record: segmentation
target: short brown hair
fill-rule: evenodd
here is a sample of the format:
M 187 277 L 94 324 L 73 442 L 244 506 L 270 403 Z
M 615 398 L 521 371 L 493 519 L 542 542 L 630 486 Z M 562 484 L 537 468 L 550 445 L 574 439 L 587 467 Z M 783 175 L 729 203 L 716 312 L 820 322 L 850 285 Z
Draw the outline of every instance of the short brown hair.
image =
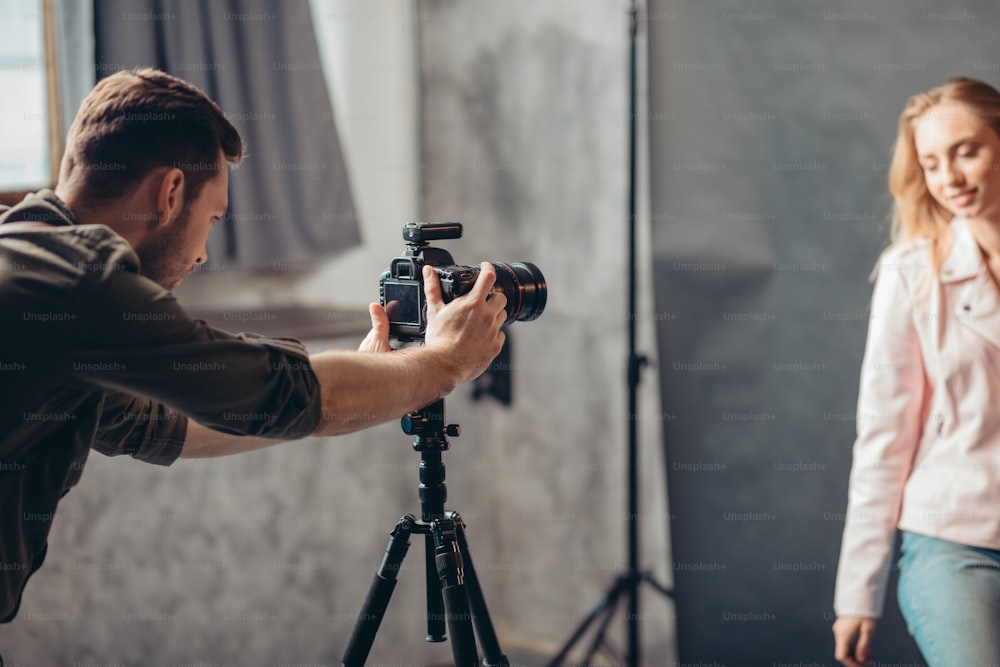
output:
M 131 192 L 152 169 L 162 166 L 181 168 L 185 175 L 185 201 L 195 198 L 202 186 L 219 172 L 218 156 L 221 150 L 228 164 L 238 164 L 243 155 L 243 143 L 239 133 L 215 103 L 196 87 L 176 77 L 154 69 L 146 68 L 117 72 L 99 81 L 81 105 L 68 134 L 66 150 L 60 168 L 60 182 L 76 181 L 74 185 L 86 201 L 95 204 L 111 201 Z

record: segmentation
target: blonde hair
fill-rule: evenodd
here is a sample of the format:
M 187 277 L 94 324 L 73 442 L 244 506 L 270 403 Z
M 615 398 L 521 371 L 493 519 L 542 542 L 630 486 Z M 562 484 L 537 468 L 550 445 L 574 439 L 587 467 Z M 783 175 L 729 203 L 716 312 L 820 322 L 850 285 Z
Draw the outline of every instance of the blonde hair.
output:
M 959 102 L 1000 134 L 1000 93 L 992 86 L 982 81 L 964 77 L 955 77 L 944 84 L 909 98 L 899 118 L 897 136 L 888 175 L 889 188 L 894 200 L 891 219 L 891 238 L 893 245 L 919 238 L 929 238 L 933 275 L 937 274 L 943 259 L 946 242 L 950 237 L 949 224 L 954 215 L 938 203 L 928 191 L 923 172 L 919 164 L 915 143 L 915 126 L 928 110 L 944 102 Z

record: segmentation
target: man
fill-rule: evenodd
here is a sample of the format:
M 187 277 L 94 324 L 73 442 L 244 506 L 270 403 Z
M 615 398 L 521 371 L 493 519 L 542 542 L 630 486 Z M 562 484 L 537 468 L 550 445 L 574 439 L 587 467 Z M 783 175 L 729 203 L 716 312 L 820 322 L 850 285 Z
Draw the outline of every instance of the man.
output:
M 358 351 L 329 351 L 309 356 L 299 342 L 219 331 L 189 317 L 169 292 L 206 256 L 205 243 L 212 225 L 228 208 L 228 167 L 242 158 L 242 139 L 217 106 L 195 87 L 161 72 L 147 69 L 113 74 L 100 82 L 83 103 L 70 130 L 56 190 L 31 194 L 14 207 L 0 210 L 0 621 L 14 619 L 27 578 L 43 563 L 51 521 L 60 497 L 77 483 L 90 448 L 108 455 L 124 454 L 165 466 L 179 457 L 212 457 L 252 450 L 289 439 L 349 433 L 397 417 L 428 404 L 481 373 L 502 348 L 505 296 L 490 293 L 495 275 L 487 262 L 472 292 L 445 304 L 433 269 L 424 273 L 429 318 L 424 346 L 389 352 L 389 319 L 377 303 L 369 307 L 373 328 Z

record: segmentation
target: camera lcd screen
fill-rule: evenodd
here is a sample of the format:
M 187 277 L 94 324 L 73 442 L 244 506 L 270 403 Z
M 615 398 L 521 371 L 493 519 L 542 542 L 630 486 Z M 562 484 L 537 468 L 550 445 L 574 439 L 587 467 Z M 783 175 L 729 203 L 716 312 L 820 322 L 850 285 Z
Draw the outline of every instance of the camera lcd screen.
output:
M 391 324 L 403 324 L 415 326 L 420 326 L 420 313 L 422 306 L 420 289 L 420 284 L 403 284 L 387 281 L 384 284 L 384 295 L 385 307 Z

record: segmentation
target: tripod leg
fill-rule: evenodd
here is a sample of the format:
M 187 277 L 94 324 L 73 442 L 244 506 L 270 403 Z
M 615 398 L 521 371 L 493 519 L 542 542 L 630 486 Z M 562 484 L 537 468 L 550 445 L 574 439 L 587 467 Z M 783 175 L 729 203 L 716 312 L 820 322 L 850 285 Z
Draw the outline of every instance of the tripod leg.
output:
M 483 667 L 509 667 L 509 661 L 502 651 L 490 617 L 474 565 L 468 547 L 464 524 L 457 513 L 452 512 L 448 515 L 455 521 L 459 551 L 464 563 L 465 569 L 466 588 L 474 626 L 482 647 L 484 656 Z
M 456 522 L 448 517 L 434 522 L 432 529 L 435 543 L 435 559 L 443 597 L 456 667 L 480 667 L 464 577 L 464 565 L 457 538 Z
M 409 547 L 409 538 L 415 522 L 415 517 L 406 514 L 397 524 L 391 535 L 383 560 L 372 582 L 346 648 L 342 662 L 344 667 L 362 667 L 367 659 L 397 581 L 398 573 Z
M 429 532 L 425 537 L 425 570 L 426 592 L 427 628 L 426 642 L 446 642 L 445 607 L 440 584 L 435 565 L 435 546 L 433 537 Z

